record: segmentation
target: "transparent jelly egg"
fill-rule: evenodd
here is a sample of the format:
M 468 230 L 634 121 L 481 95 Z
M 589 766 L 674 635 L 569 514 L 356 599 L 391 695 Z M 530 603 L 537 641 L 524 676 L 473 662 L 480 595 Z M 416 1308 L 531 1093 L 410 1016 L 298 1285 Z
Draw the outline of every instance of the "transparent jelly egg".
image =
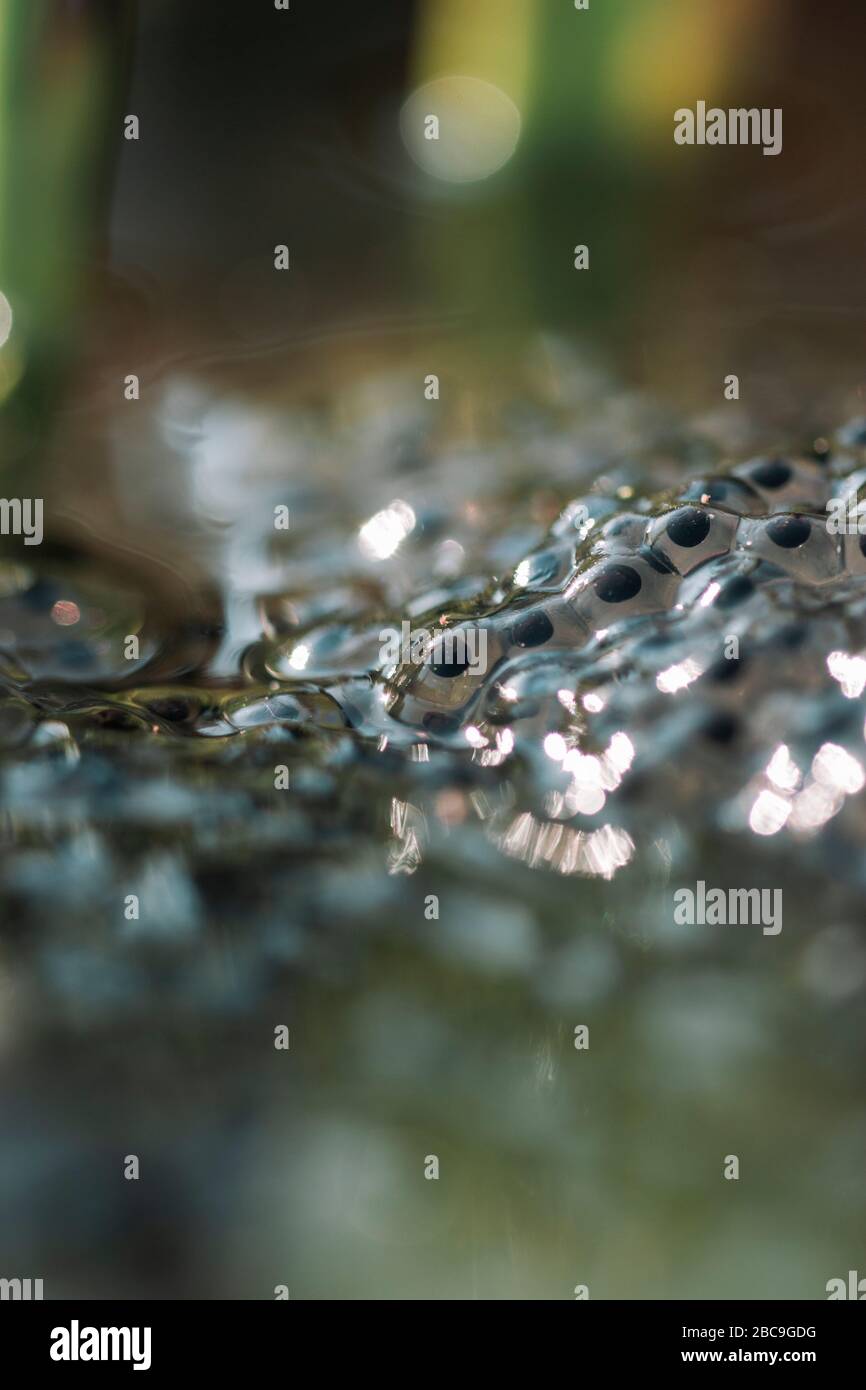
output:
M 796 513 L 783 513 L 758 521 L 742 522 L 738 536 L 738 545 L 770 562 L 794 578 L 809 584 L 823 584 L 838 579 L 840 572 L 840 560 L 838 539 L 827 531 L 825 518 Z
M 662 563 L 647 547 L 640 553 L 605 560 L 588 568 L 580 574 L 566 593 L 566 598 L 577 615 L 594 630 L 603 629 L 622 619 L 662 611 L 672 605 L 681 579 L 669 565 Z
M 831 489 L 825 472 L 818 464 L 778 457 L 752 459 L 733 469 L 733 476 L 746 481 L 760 496 L 767 512 L 789 507 L 822 508 Z
M 646 539 L 653 550 L 666 556 L 679 574 L 685 575 L 712 559 L 729 551 L 737 531 L 737 519 L 729 514 L 702 507 L 685 506 L 655 518 L 649 525 Z
M 643 541 L 648 521 L 645 516 L 632 513 L 624 513 L 609 520 L 604 523 L 596 540 L 592 547 L 592 553 L 602 555 L 632 552 L 638 550 Z

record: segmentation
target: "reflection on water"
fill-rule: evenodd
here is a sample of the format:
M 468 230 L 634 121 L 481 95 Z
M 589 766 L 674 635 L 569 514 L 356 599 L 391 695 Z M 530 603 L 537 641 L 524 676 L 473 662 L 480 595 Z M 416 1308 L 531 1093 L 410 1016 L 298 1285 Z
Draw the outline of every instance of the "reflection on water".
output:
M 38 1269 L 53 1294 L 269 1297 L 280 1282 L 296 1297 L 567 1297 L 583 1282 L 594 1296 L 822 1297 L 827 1278 L 857 1265 L 866 1117 L 850 1061 L 861 1047 L 866 958 L 857 928 L 862 888 L 866 560 L 857 535 L 830 537 L 824 504 L 866 478 L 862 425 L 786 454 L 737 463 L 710 422 L 681 426 L 638 397 L 620 395 L 559 344 L 544 346 L 559 364 L 549 391 L 509 402 L 498 432 L 431 450 L 424 414 L 391 379 L 322 409 L 290 410 L 212 395 L 203 381 L 174 380 L 140 433 L 171 452 L 174 532 L 190 517 L 190 550 L 215 591 L 209 610 L 194 618 L 68 554 L 2 573 L 3 894 L 9 923 L 0 969 L 9 1104 L 4 1111 L 4 1267 Z M 694 882 L 784 888 L 784 929 L 674 925 L 673 891 Z M 380 632 L 403 623 L 444 633 L 472 624 L 487 633 L 483 673 L 431 656 L 383 661 Z M 721 1189 L 726 1154 L 742 1160 L 736 1192 Z M 120 1164 L 139 1154 L 143 1180 L 123 1185 Z M 290 1027 L 288 1053 L 272 1046 L 277 1025 Z M 439 1182 L 424 1180 L 427 1156 L 439 1157 Z M 120 481 L 117 504 L 142 493 Z

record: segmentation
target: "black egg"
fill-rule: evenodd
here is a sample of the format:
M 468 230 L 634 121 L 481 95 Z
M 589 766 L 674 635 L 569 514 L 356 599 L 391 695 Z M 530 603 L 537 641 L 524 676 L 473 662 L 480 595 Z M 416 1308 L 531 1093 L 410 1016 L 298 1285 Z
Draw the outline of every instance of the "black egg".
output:
M 429 662 L 429 669 L 435 676 L 445 679 L 453 679 L 463 674 L 469 667 L 470 663 L 468 659 L 450 660 L 437 661 L 435 658 Z
M 762 462 L 752 469 L 750 475 L 751 479 L 765 489 L 774 490 L 782 487 L 791 480 L 792 472 L 791 465 L 781 459 L 772 459 Z
M 804 645 L 808 638 L 808 629 L 804 623 L 791 623 L 782 628 L 776 635 L 775 644 L 789 650 L 795 650 Z
M 624 602 L 634 597 L 640 592 L 642 586 L 640 574 L 630 566 L 622 564 L 613 564 L 607 566 L 598 574 L 593 583 L 596 594 L 601 601 L 612 604 Z
M 692 548 L 703 542 L 709 534 L 711 526 L 711 518 L 707 513 L 697 508 L 688 508 L 674 514 L 668 522 L 666 529 L 669 538 L 678 546 Z
M 699 500 L 705 502 L 722 503 L 735 510 L 741 505 L 752 506 L 759 502 L 758 494 L 743 479 L 727 476 L 725 477 L 712 477 L 694 482 L 687 487 L 681 495 L 684 500 Z
M 713 741 L 724 745 L 732 742 L 737 736 L 739 729 L 738 720 L 728 712 L 720 711 L 712 714 L 706 721 L 703 728 L 704 736 Z
M 723 587 L 716 600 L 717 606 L 723 609 L 731 608 L 748 599 L 755 591 L 754 583 L 745 575 L 735 575 Z
M 723 684 L 737 680 L 748 664 L 746 656 L 731 657 L 729 658 L 722 656 L 712 663 L 705 673 L 706 679 L 711 682 Z
M 553 625 L 544 610 L 538 609 L 525 614 L 514 623 L 511 630 L 512 641 L 515 645 L 526 648 L 535 647 L 547 642 L 553 635 Z
M 767 525 L 767 536 L 778 546 L 785 549 L 795 549 L 805 544 L 811 533 L 811 523 L 805 517 L 797 516 L 785 516 L 774 519 Z

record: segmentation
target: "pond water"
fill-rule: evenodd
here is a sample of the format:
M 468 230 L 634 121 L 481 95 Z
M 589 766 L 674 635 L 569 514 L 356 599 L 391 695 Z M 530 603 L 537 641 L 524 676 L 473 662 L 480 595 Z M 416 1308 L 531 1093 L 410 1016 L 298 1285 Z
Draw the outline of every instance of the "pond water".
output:
M 46 1297 L 337 1299 L 816 1298 L 863 1265 L 866 720 L 866 558 L 856 510 L 865 489 L 862 7 L 702 0 L 506 6 L 378 0 L 375 6 L 258 6 L 6 0 L 0 25 L 0 653 L 0 1278 L 41 1279 Z M 784 113 L 784 149 L 677 145 L 675 111 L 702 102 Z
M 862 1052 L 866 953 L 862 941 L 866 561 L 859 536 L 828 533 L 827 498 L 855 495 L 866 476 L 866 427 L 856 421 L 780 455 L 730 448 L 710 421 L 676 421 L 645 397 L 621 391 L 561 340 L 544 339 L 527 348 L 527 383 L 543 358 L 548 389 L 516 392 L 489 435 L 432 447 L 424 397 L 392 369 L 367 387 L 303 409 L 212 390 L 205 375 L 171 375 L 135 431 L 186 465 L 169 520 L 177 536 L 188 515 L 193 602 L 184 610 L 183 583 L 69 551 L 3 575 L 3 852 L 4 1268 L 42 1277 L 51 1296 L 290 1297 L 571 1298 L 580 1284 L 594 1297 L 823 1297 L 826 1280 L 857 1266 L 866 1116 L 852 1060 Z M 782 926 L 677 924 L 673 893 L 697 884 L 782 891 Z M 412 630 L 485 634 L 483 668 L 423 649 L 383 660 L 383 634 Z

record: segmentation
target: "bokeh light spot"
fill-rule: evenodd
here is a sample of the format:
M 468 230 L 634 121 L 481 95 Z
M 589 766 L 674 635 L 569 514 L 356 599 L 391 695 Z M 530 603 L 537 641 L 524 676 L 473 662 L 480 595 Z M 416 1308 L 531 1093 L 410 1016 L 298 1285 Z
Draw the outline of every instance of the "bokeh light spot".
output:
M 440 180 L 458 184 L 476 182 L 490 177 L 510 159 L 517 145 L 521 128 L 521 116 L 513 101 L 497 86 L 474 77 L 448 76 L 436 79 L 418 88 L 405 102 L 400 112 L 400 130 L 405 145 L 414 162 L 427 173 Z

